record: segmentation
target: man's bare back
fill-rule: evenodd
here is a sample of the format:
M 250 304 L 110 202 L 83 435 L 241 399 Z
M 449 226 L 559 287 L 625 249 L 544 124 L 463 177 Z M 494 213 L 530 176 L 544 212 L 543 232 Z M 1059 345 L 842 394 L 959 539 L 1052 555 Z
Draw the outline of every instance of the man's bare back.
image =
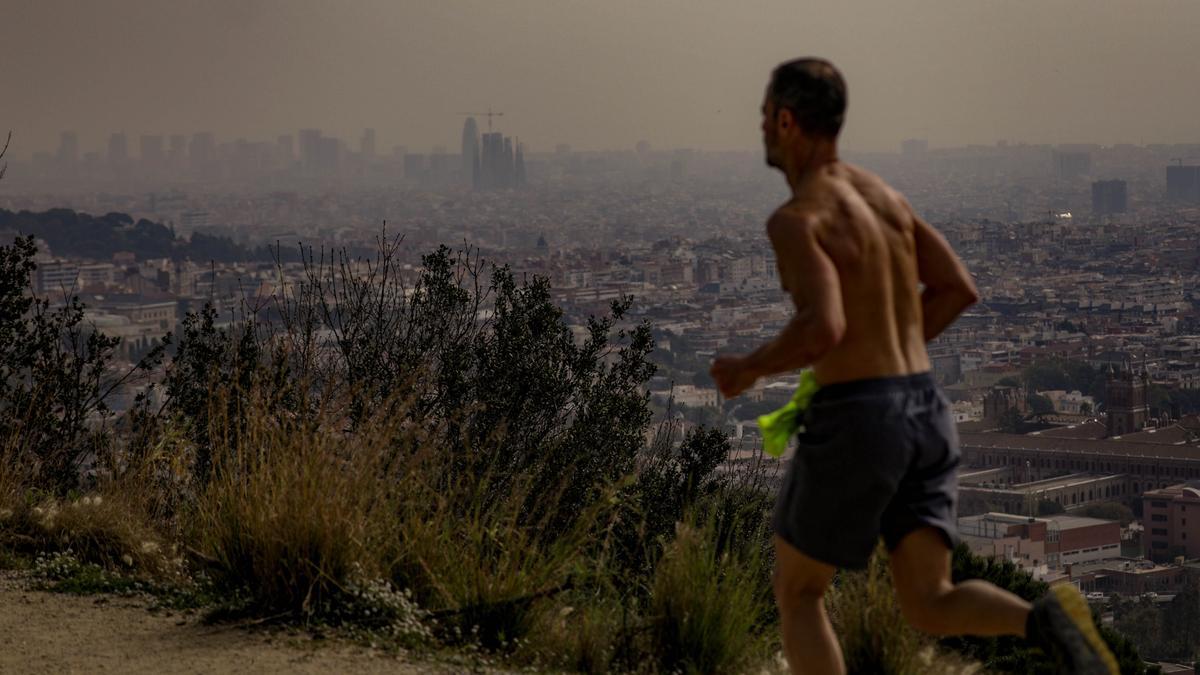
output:
M 779 337 L 743 359 L 718 358 L 712 371 L 726 396 L 735 396 L 761 377 L 811 366 L 820 384 L 921 373 L 931 369 L 924 344 L 942 331 L 966 307 L 979 299 L 970 275 L 941 235 L 916 214 L 903 196 L 870 172 L 835 160 L 814 169 L 793 185 L 793 198 L 774 212 L 766 227 L 776 255 L 782 285 L 793 299 L 797 314 Z
M 807 229 L 836 269 L 846 327 L 842 339 L 811 366 L 821 384 L 924 372 L 931 368 L 925 347 L 915 236 L 916 220 L 904 199 L 875 175 L 839 161 L 825 166 L 802 185 L 793 198 L 773 215 L 771 230 L 788 228 Z M 772 237 L 785 289 L 792 293 L 799 307 L 812 288 L 789 288 L 789 279 L 798 279 L 788 268 L 806 261 L 792 249 L 795 236 L 784 233 Z

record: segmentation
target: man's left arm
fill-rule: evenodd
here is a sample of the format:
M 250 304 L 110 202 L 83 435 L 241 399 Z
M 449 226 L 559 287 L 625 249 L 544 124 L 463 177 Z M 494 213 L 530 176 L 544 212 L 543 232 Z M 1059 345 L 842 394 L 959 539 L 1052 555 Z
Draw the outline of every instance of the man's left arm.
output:
M 843 308 L 839 277 L 835 265 L 818 241 L 816 224 L 810 220 L 776 214 L 768 224 L 768 232 L 779 262 L 782 284 L 791 296 L 797 311 L 782 331 L 772 340 L 745 357 L 720 357 L 713 365 L 713 375 L 724 396 L 733 397 L 750 387 L 758 378 L 799 369 L 816 361 L 838 344 L 844 335 L 846 322 Z

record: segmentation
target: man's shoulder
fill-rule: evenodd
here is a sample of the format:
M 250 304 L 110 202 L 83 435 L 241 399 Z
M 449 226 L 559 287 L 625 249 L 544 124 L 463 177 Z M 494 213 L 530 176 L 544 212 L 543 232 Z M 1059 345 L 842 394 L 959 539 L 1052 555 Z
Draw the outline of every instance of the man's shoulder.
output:
M 767 220 L 767 228 L 769 233 L 781 233 L 786 230 L 801 230 L 818 225 L 822 217 L 822 210 L 819 205 L 797 199 L 793 199 L 777 208 Z
M 881 201 L 891 204 L 907 205 L 907 201 L 901 192 L 889 184 L 880 176 L 862 167 L 843 163 L 846 178 L 857 192 L 870 203 L 875 204 Z
M 788 249 L 808 239 L 818 233 L 821 220 L 820 214 L 813 208 L 789 202 L 777 209 L 767 220 L 766 229 L 769 239 L 777 246 L 783 246 Z

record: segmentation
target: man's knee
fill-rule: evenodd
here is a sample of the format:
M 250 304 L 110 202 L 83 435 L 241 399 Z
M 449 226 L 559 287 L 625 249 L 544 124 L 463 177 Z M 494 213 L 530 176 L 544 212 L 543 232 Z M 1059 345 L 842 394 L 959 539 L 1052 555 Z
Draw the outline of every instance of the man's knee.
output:
M 777 602 L 782 609 L 819 604 L 836 571 L 834 567 L 807 556 L 777 535 L 775 539 L 776 561 L 772 582 Z
M 808 605 L 819 604 L 823 598 L 829 585 L 829 581 L 810 571 L 776 568 L 772 577 L 774 593 L 778 604 L 783 609 Z
M 954 630 L 954 626 L 949 626 L 942 610 L 942 599 L 953 590 L 953 586 L 947 581 L 943 583 L 937 583 L 916 588 L 902 588 L 898 586 L 896 590 L 901 611 L 908 623 L 918 630 L 934 635 L 948 634 Z

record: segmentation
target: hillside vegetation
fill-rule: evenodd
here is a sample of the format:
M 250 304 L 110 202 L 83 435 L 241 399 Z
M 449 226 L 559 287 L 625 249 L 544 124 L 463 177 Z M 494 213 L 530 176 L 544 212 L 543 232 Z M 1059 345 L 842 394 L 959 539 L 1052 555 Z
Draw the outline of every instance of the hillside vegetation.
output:
M 399 650 L 471 650 L 506 664 L 589 672 L 755 672 L 778 667 L 764 463 L 729 473 L 717 471 L 730 449 L 722 432 L 702 429 L 674 439 L 667 424 L 655 430 L 643 385 L 652 375 L 650 326 L 625 323 L 628 298 L 588 322 L 586 339 L 575 341 L 543 278 L 519 284 L 507 269 L 488 266 L 468 251 L 436 250 L 410 276 L 393 261 L 399 240 L 382 240 L 373 260 L 306 255 L 306 277 L 262 306 L 221 318 L 210 308 L 187 316 L 180 331 L 127 370 L 114 366 L 114 341 L 90 329 L 79 304 L 53 305 L 28 293 L 34 243 L 23 237 L 0 253 L 0 563 L 25 568 L 43 588 L 68 592 L 149 590 L 167 607 L 203 607 L 212 618 L 296 624 Z M 970 672 L 972 658 L 1015 673 L 1045 658 L 997 640 L 939 644 L 903 626 L 880 557 L 868 573 L 841 575 L 829 601 L 855 672 Z M 112 391 L 130 386 L 141 392 L 134 407 L 116 416 L 106 406 Z M 1010 572 L 1009 584 L 1029 583 Z M 957 567 L 971 574 L 966 555 Z

